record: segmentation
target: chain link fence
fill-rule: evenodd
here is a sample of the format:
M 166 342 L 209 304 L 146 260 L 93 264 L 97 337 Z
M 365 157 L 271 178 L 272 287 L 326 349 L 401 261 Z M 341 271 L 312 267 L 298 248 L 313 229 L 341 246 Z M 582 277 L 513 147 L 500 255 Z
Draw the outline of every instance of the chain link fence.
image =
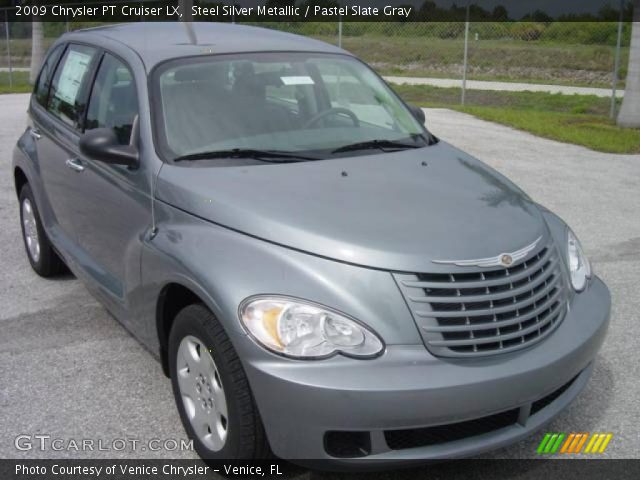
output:
M 471 79 L 535 83 L 555 83 L 576 86 L 611 87 L 618 39 L 618 22 L 556 22 L 546 23 L 524 22 L 471 22 L 467 33 L 465 22 L 398 23 L 384 22 L 345 22 L 341 26 L 327 23 L 318 24 L 272 23 L 260 25 L 305 35 L 339 45 L 362 58 L 384 75 L 393 75 L 461 79 L 463 74 L 465 39 L 468 45 L 467 75 Z M 631 31 L 630 22 L 622 25 L 620 52 L 623 60 L 627 58 Z M 622 61 L 619 79 L 626 75 L 626 62 Z
M 631 22 L 605 22 L 341 22 L 337 25 L 329 23 L 295 23 L 261 24 L 268 27 L 309 36 L 338 45 L 360 57 L 392 82 L 432 85 L 460 89 L 459 102 L 474 101 L 466 94 L 467 88 L 497 90 L 514 88 L 513 83 L 528 84 L 532 87 L 518 85 L 520 89 L 535 89 L 533 85 L 558 85 L 578 88 L 568 90 L 577 93 L 593 93 L 611 98 L 611 117 L 615 116 L 616 98 L 621 96 L 627 69 L 631 31 Z
M 631 30 L 631 23 L 609 22 L 392 22 L 316 22 L 270 23 L 262 22 L 257 25 L 303 35 L 341 46 L 364 60 L 380 73 L 392 80 L 412 83 L 443 86 L 460 89 L 460 101 L 464 103 L 466 87 L 483 88 L 476 81 L 547 84 L 608 89 L 613 99 L 621 93 L 626 76 Z M 26 92 L 31 53 L 32 23 L 8 23 L 5 11 L 0 11 L 0 91 L 10 85 L 22 85 Z M 64 31 L 88 26 L 71 22 L 42 23 L 45 49 Z M 492 90 L 500 89 L 500 83 L 490 85 Z M 608 94 L 600 90 L 601 97 Z

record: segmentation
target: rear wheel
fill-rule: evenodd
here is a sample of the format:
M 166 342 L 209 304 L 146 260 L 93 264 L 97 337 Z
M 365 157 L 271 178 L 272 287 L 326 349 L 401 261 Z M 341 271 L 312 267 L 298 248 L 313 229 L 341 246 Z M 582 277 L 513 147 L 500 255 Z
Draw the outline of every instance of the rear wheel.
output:
M 178 313 L 172 328 L 169 341 L 170 372 L 174 395 L 179 413 L 188 436 L 193 440 L 196 451 L 204 459 L 254 459 L 270 457 L 270 452 L 260 417 L 241 363 L 225 331 L 212 313 L 204 305 L 196 304 L 186 307 Z
M 33 195 L 29 185 L 27 184 L 22 187 L 19 197 L 21 225 L 24 243 L 28 259 L 34 271 L 39 275 L 43 277 L 50 277 L 56 275 L 65 271 L 65 265 L 55 251 L 45 233 Z

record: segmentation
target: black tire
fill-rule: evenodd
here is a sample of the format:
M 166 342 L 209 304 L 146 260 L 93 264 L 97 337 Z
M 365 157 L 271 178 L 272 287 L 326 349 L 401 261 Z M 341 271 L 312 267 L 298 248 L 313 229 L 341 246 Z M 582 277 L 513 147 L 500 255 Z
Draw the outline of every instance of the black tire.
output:
M 66 272 L 66 266 L 55 251 L 44 230 L 36 203 L 29 185 L 25 183 L 20 192 L 19 199 L 20 221 L 23 240 L 27 257 L 34 271 L 39 275 L 43 277 L 51 277 Z M 25 227 L 23 206 L 27 200 L 33 212 L 33 216 L 37 233 L 37 241 L 39 245 L 39 253 L 38 258 L 34 258 L 28 247 L 25 231 Z
M 183 425 L 188 436 L 193 441 L 196 452 L 205 460 L 222 460 L 241 459 L 246 460 L 268 458 L 272 456 L 260 417 L 248 381 L 241 363 L 224 329 L 211 312 L 203 304 L 194 304 L 186 307 L 177 314 L 170 333 L 168 349 L 170 373 L 174 396 Z M 198 437 L 185 411 L 178 381 L 178 350 L 183 339 L 189 336 L 195 337 L 203 343 L 210 352 L 222 381 L 228 412 L 226 441 L 220 450 L 214 451 L 206 446 Z

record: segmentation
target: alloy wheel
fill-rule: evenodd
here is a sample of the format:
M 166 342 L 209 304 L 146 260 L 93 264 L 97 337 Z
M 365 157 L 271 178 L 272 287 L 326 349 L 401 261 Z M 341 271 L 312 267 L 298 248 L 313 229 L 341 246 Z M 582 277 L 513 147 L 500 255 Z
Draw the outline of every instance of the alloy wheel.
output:
M 193 336 L 186 336 L 181 340 L 177 354 L 177 380 L 185 412 L 195 433 L 200 441 L 208 448 L 213 451 L 219 451 L 224 447 L 228 434 L 228 414 L 226 398 L 220 374 L 209 350 L 202 341 Z
M 36 219 L 34 209 L 29 199 L 25 198 L 22 203 L 22 211 L 23 233 L 28 252 L 32 260 L 36 263 L 39 261 L 41 250 Z

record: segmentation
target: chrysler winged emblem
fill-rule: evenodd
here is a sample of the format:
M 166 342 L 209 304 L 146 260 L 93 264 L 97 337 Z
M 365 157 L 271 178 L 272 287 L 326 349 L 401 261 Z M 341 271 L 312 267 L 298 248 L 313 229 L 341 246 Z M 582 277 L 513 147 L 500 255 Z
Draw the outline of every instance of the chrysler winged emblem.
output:
M 501 257 L 500 262 L 503 266 L 508 267 L 513 263 L 513 258 L 511 255 L 507 254 L 503 254 Z
M 478 259 L 448 260 L 434 260 L 431 262 L 438 264 L 449 264 L 466 267 L 470 266 L 485 267 L 491 267 L 496 266 L 509 267 L 520 260 L 524 259 L 537 245 L 543 237 L 539 236 L 533 243 L 514 252 L 508 253 L 502 253 L 494 257 Z

